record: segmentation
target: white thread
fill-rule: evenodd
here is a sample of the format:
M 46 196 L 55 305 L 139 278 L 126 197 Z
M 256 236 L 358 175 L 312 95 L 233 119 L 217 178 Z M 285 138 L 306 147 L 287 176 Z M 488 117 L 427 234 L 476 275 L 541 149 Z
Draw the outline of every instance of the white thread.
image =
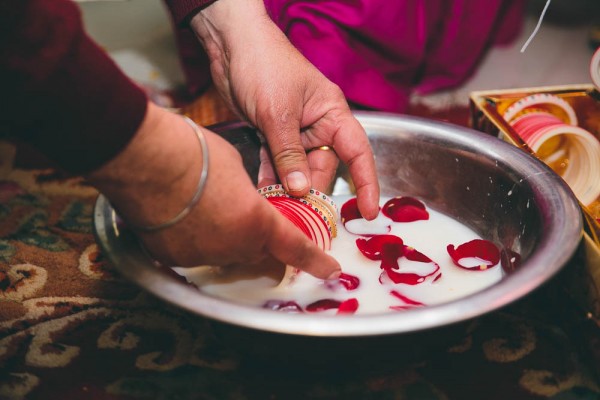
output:
M 534 30 L 525 43 L 519 52 L 523 53 L 536 35 L 541 25 L 546 12 L 550 4 L 551 0 L 547 0 L 547 1 L 540 16 L 537 24 Z
M 593 56 L 590 65 L 590 75 L 593 83 L 597 90 L 600 91 L 600 47 L 598 47 Z

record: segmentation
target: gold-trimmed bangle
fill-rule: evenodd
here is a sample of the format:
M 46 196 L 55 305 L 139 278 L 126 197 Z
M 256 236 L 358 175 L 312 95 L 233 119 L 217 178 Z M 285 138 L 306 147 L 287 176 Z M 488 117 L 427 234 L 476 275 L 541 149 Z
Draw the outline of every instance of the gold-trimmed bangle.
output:
M 208 175 L 209 158 L 208 147 L 205 136 L 199 127 L 189 118 L 184 116 L 184 120 L 192 127 L 197 137 L 201 147 L 203 160 L 201 173 L 196 191 L 191 199 L 188 203 L 175 217 L 170 220 L 160 224 L 145 226 L 133 226 L 129 225 L 133 230 L 145 232 L 155 232 L 173 226 L 187 216 L 195 205 L 199 200 L 206 184 Z

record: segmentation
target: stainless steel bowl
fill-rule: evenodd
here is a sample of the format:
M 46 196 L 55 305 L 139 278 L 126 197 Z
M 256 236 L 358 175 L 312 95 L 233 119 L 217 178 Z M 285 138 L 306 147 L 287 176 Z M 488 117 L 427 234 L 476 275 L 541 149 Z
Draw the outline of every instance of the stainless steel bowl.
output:
M 131 234 L 116 227 L 114 210 L 103 196 L 99 197 L 95 209 L 95 231 L 98 243 L 109 260 L 123 275 L 158 297 L 200 316 L 251 331 L 287 336 L 340 339 L 386 335 L 417 335 L 465 321 L 499 309 L 527 295 L 549 280 L 566 264 L 576 249 L 582 237 L 582 216 L 576 199 L 564 182 L 546 166 L 523 151 L 496 138 L 454 125 L 417 118 L 378 113 L 362 112 L 355 114 L 366 130 L 375 154 L 383 195 L 412 195 L 424 200 L 430 207 L 454 217 L 503 249 L 503 266 L 508 273 L 500 282 L 480 292 L 443 304 L 393 313 L 335 318 L 311 314 L 287 314 L 242 305 L 210 296 L 167 275 L 154 267 Z M 243 124 L 228 124 L 213 128 L 237 146 L 251 175 L 256 174 L 258 145 L 252 130 Z M 516 253 L 521 257 L 518 265 L 509 261 Z

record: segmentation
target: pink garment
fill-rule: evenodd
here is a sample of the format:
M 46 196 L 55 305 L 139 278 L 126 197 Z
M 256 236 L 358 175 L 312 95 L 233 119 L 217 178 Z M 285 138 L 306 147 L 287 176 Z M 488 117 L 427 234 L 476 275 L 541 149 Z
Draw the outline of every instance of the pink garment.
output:
M 423 94 L 459 85 L 471 75 L 487 49 L 492 45 L 508 43 L 516 37 L 521 28 L 526 0 L 264 0 L 270 16 L 304 55 L 331 80 L 340 86 L 351 103 L 357 106 L 391 112 L 404 112 L 407 108 L 410 94 L 414 92 Z M 188 79 L 188 87 L 193 95 L 209 85 L 208 61 L 200 45 L 189 30 L 179 28 L 178 38 L 184 71 Z M 205 0 L 187 0 L 189 4 Z M 180 4 L 173 0 L 166 2 Z M 180 20 L 175 20 L 180 28 Z
M 321 71 L 331 80 L 340 86 L 350 102 L 363 107 L 392 112 L 404 112 L 411 92 L 424 94 L 458 85 L 471 75 L 485 52 L 491 45 L 507 43 L 516 37 L 521 27 L 525 4 L 523 0 L 284 0 L 264 0 L 272 18 L 298 49 Z

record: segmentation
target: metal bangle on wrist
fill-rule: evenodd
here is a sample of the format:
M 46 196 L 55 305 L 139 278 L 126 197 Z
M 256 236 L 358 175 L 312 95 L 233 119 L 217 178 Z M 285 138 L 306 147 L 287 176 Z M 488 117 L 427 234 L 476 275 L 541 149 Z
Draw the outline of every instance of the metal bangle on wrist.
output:
M 154 232 L 168 228 L 176 224 L 188 215 L 199 200 L 206 185 L 208 175 L 209 159 L 208 146 L 204 135 L 195 122 L 193 122 L 190 118 L 183 116 L 184 119 L 192 128 L 197 137 L 201 147 L 203 160 L 201 173 L 195 193 L 186 206 L 173 218 L 165 222 L 153 225 L 141 226 L 135 226 L 129 225 L 129 227 L 136 231 L 145 232 Z

